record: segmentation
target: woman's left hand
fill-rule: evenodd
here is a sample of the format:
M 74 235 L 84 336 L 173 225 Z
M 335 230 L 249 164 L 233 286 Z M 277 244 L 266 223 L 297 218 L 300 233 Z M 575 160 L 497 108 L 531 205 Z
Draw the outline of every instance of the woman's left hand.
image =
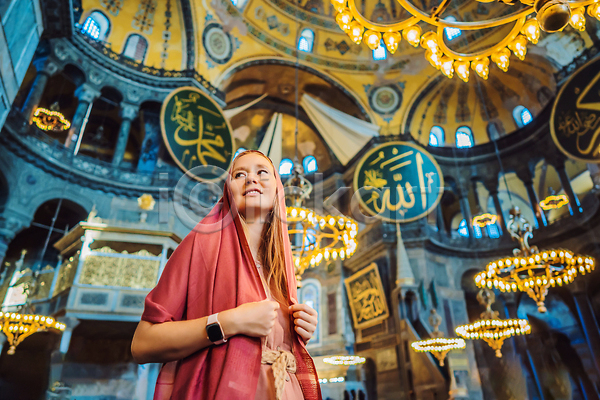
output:
M 318 315 L 317 311 L 305 304 L 295 304 L 289 307 L 289 312 L 293 315 L 294 321 L 294 329 L 303 340 L 305 344 L 311 339 L 317 327 Z

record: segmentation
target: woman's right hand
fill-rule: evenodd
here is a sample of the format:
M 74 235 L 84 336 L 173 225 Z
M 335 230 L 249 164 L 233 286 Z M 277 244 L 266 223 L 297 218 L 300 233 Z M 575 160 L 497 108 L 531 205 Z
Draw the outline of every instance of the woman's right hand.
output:
M 237 307 L 233 310 L 232 317 L 238 328 L 238 333 L 252 337 L 263 337 L 268 335 L 271 331 L 275 323 L 277 316 L 277 311 L 280 306 L 278 302 L 269 300 L 263 300 L 258 302 L 245 303 Z

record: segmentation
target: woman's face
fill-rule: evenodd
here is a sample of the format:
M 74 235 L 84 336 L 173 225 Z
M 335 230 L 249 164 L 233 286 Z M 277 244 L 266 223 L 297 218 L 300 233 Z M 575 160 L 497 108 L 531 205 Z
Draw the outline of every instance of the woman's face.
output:
M 234 200 L 241 215 L 246 219 L 253 219 L 257 217 L 265 217 L 269 211 L 273 208 L 277 185 L 272 165 L 265 157 L 255 153 L 249 153 L 245 155 L 238 156 L 234 162 L 231 179 L 231 188 Z

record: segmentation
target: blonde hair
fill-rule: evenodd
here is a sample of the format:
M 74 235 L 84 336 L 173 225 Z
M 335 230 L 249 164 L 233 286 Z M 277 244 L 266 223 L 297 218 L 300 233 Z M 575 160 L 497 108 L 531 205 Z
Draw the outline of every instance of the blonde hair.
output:
M 259 244 L 258 255 L 263 267 L 267 284 L 274 298 L 282 305 L 288 305 L 288 295 L 285 260 L 285 249 L 284 240 L 290 240 L 286 236 L 284 239 L 282 224 L 285 217 L 279 215 L 280 206 L 279 191 L 277 187 L 273 205 L 268 214 L 262 230 Z M 267 159 L 275 172 L 275 167 L 270 159 L 259 151 L 253 150 L 248 150 L 238 154 L 237 159 L 245 155 L 254 153 L 262 156 Z M 249 231 L 244 217 L 240 215 L 244 234 L 248 237 Z

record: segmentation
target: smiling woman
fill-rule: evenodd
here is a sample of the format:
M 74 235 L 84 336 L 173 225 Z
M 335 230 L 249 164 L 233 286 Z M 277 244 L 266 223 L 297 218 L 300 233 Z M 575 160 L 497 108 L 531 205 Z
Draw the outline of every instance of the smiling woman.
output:
M 317 312 L 305 304 L 298 304 L 295 277 L 285 219 L 285 203 L 282 183 L 270 159 L 258 151 L 250 150 L 239 154 L 234 162 L 224 188 L 223 198 L 184 240 L 170 258 L 156 288 L 147 296 L 143 315 L 132 342 L 132 352 L 137 362 L 166 362 L 157 381 L 155 399 L 182 398 L 199 398 L 198 390 L 203 394 L 210 393 L 216 398 L 238 399 L 247 398 L 278 400 L 322 399 L 314 364 L 306 349 L 306 344 L 316 330 Z

